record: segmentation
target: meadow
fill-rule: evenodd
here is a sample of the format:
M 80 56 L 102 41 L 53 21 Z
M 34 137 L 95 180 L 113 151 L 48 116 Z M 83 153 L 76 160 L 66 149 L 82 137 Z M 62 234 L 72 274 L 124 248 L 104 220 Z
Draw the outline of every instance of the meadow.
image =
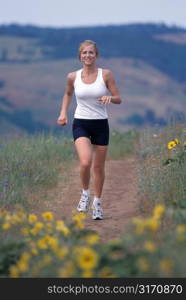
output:
M 32 194 L 39 191 L 44 191 L 41 201 L 45 201 L 45 193 L 52 188 L 55 188 L 59 179 L 65 182 L 68 171 L 77 161 L 72 139 L 53 135 L 44 135 L 26 136 L 18 139 L 0 140 L 0 236 L 1 240 L 0 251 L 0 277 L 138 277 L 186 277 L 186 227 L 185 223 L 186 219 L 186 125 L 175 123 L 163 128 L 149 128 L 139 131 L 132 130 L 123 133 L 116 131 L 111 132 L 111 140 L 108 155 L 109 159 L 125 159 L 130 156 L 135 156 L 137 160 L 138 194 L 141 217 L 131 217 L 126 234 L 103 243 L 97 232 L 86 229 L 84 224 L 85 214 L 81 213 L 75 213 L 71 220 L 63 219 L 56 219 L 54 214 L 50 211 L 44 211 L 39 215 L 30 210 L 30 199 Z

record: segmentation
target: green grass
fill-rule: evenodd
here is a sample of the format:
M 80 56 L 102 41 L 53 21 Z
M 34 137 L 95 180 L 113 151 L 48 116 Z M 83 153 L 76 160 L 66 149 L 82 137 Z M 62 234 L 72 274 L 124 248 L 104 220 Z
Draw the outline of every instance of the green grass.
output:
M 72 140 L 65 138 L 55 137 L 51 135 L 46 136 L 42 135 L 35 135 L 37 136 L 23 138 L 0 142 L 0 163 L 1 167 L 0 172 L 0 201 L 1 205 L 18 204 L 22 204 L 26 203 L 29 193 L 37 191 L 41 189 L 47 189 L 56 185 L 58 181 L 58 176 L 63 164 L 64 175 L 65 177 L 65 168 L 74 158 L 74 151 L 72 145 Z
M 110 158 L 115 159 L 122 159 L 126 157 L 126 156 L 133 155 L 136 153 L 136 144 L 139 134 L 137 131 L 133 130 L 128 130 L 130 131 L 123 132 L 115 131 L 111 132 L 110 138 L 110 142 L 108 150 L 108 154 Z
M 69 169 L 71 162 L 77 160 L 77 156 L 72 139 L 59 137 L 50 134 L 46 135 L 38 134 L 38 135 L 22 137 L 17 139 L 1 140 L 0 143 L 0 163 L 1 167 L 0 172 L 0 205 L 6 205 L 18 204 L 23 205 L 27 204 L 27 199 L 31 193 L 37 192 L 41 190 L 47 190 L 55 186 L 59 180 L 65 178 L 67 170 Z M 109 150 L 109 154 L 112 159 L 120 159 L 134 152 L 134 142 L 137 135 L 131 131 L 126 133 L 113 132 L 111 135 L 111 140 Z M 61 168 L 63 165 L 63 172 L 61 172 Z
M 139 162 L 139 182 L 141 195 L 144 200 L 154 205 L 160 202 L 165 204 L 168 207 L 173 208 L 175 212 L 178 210 L 186 209 L 186 150 L 183 142 L 186 141 L 186 131 L 185 133 L 186 126 L 177 124 L 167 127 L 156 133 L 150 128 L 141 133 L 139 141 L 139 150 L 138 154 Z M 168 143 L 177 138 L 179 141 L 177 145 L 171 149 L 167 148 Z

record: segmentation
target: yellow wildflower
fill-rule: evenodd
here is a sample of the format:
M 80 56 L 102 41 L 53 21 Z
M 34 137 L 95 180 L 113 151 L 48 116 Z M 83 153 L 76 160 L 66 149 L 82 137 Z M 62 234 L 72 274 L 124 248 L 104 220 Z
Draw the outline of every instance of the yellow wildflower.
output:
M 140 270 L 144 272 L 148 271 L 150 266 L 149 267 L 149 262 L 148 261 L 145 257 L 141 257 L 137 259 L 137 265 Z
M 28 222 L 31 223 L 35 223 L 37 220 L 37 216 L 34 214 L 29 214 L 28 218 Z
M 6 222 L 7 221 L 11 221 L 12 217 L 9 213 L 7 213 L 4 218 Z
M 51 223 L 47 223 L 46 222 L 45 227 L 47 233 L 51 233 L 53 228 L 53 224 Z
M 150 252 L 154 252 L 157 250 L 157 246 L 153 243 L 155 242 L 149 241 L 145 241 L 144 245 L 144 249 Z
M 183 145 L 186 146 L 186 141 L 184 141 Z
M 20 258 L 17 262 L 16 265 L 17 267 L 20 272 L 26 272 L 28 270 L 29 266 L 29 261 L 31 257 L 30 253 L 27 252 L 23 252 Z
M 159 229 L 160 225 L 157 219 L 152 217 L 153 218 L 147 218 L 145 222 L 146 222 L 146 227 L 151 230 L 155 232 Z
M 42 215 L 43 219 L 47 221 L 52 221 L 54 218 L 54 214 L 53 216 L 52 212 L 44 212 Z
M 86 218 L 86 214 L 82 212 L 80 212 L 80 213 L 73 216 L 72 219 L 74 221 L 78 222 L 84 220 Z
M 176 227 L 176 231 L 177 235 L 176 238 L 178 242 L 184 242 L 186 239 L 186 234 L 185 236 L 186 230 L 186 225 L 184 224 L 180 224 Z
M 77 222 L 76 224 L 76 228 L 81 229 L 82 229 L 86 226 L 81 222 Z
M 27 261 L 23 260 L 18 260 L 18 261 L 16 265 L 20 273 L 21 272 L 26 272 L 28 270 L 29 266 Z
M 43 228 L 44 226 L 45 225 L 41 222 L 37 222 L 36 224 L 35 222 L 35 228 L 39 230 Z
M 162 272 L 170 275 L 172 271 L 173 267 L 173 263 L 168 259 L 162 259 L 159 264 L 160 269 Z
M 11 224 L 7 222 L 2 224 L 2 229 L 5 230 L 6 230 L 10 229 L 11 225 Z
M 179 224 L 176 228 L 176 230 L 178 234 L 185 233 L 186 231 L 186 225 L 184 224 Z
M 36 222 L 34 226 L 30 231 L 30 233 L 33 235 L 37 235 L 44 226 L 43 223 L 39 222 L 37 222 L 37 224 Z
M 70 230 L 69 229 L 67 226 L 64 226 L 62 231 L 63 231 L 64 236 L 66 236 L 70 234 Z
M 161 204 L 157 204 L 159 205 L 156 205 L 153 211 L 153 217 L 158 219 L 161 218 L 161 217 L 165 210 L 165 206 Z
M 85 242 L 86 240 L 87 244 L 92 245 L 97 244 L 100 240 L 100 238 L 98 234 L 94 233 L 92 234 L 90 234 L 85 237 Z
M 32 247 L 30 250 L 31 254 L 34 255 L 34 256 L 38 254 L 38 251 L 36 247 Z
M 89 270 L 87 270 L 83 272 L 81 277 L 84 278 L 90 278 L 94 277 L 93 274 L 93 272 Z
M 167 148 L 170 150 L 176 146 L 177 145 L 175 141 L 170 141 L 169 143 L 168 141 Z
M 60 220 L 57 220 L 56 223 L 56 230 L 59 231 L 63 232 L 63 233 L 66 237 L 70 232 L 69 228 L 65 225 L 64 221 Z
M 21 228 L 20 232 L 21 230 L 21 234 L 26 235 L 30 234 L 29 233 L 29 228 L 28 227 L 25 227 Z
M 82 221 L 86 218 L 86 217 L 85 213 L 81 212 L 82 213 L 77 214 L 72 217 L 72 220 L 76 222 L 76 228 L 81 229 L 85 228 L 84 227 L 84 225 Z
M 19 276 L 19 272 L 18 267 L 17 267 L 13 265 L 13 266 L 10 267 L 9 272 L 9 277 L 14 278 L 18 278 Z
M 42 249 L 47 249 L 48 248 L 48 244 L 45 238 L 42 238 L 37 241 L 37 246 Z
M 77 260 L 77 262 L 81 269 L 85 270 L 89 270 L 95 268 L 97 266 L 98 260 L 98 254 L 92 249 L 88 247 L 80 247 L 76 258 Z
M 180 142 L 177 138 L 173 140 L 176 142 L 174 143 L 178 144 Z
M 48 244 L 52 249 L 56 249 L 57 248 L 59 243 L 57 238 L 56 238 L 52 236 L 49 236 L 44 239 L 48 242 Z
M 31 229 L 30 232 L 32 235 L 37 235 L 38 234 L 40 230 L 35 227 Z
M 140 218 L 134 217 L 132 220 L 133 224 L 137 225 L 136 226 L 135 229 L 135 233 L 138 234 L 142 234 L 144 232 L 145 226 L 145 222 L 144 220 Z
M 23 252 L 21 255 L 20 259 L 24 261 L 29 261 L 29 260 L 31 257 L 30 253 L 26 252 Z
M 62 229 L 64 225 L 64 221 L 62 220 L 57 220 L 56 223 L 56 230 L 61 231 L 61 229 Z
M 13 224 L 17 223 L 21 223 L 22 219 L 16 214 L 13 214 L 12 217 L 11 221 Z

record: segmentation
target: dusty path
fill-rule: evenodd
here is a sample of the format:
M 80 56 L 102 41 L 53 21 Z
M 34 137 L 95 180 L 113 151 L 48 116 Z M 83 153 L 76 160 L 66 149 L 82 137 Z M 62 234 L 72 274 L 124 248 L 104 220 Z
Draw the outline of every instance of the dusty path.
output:
M 91 209 L 89 210 L 85 222 L 86 228 L 97 231 L 100 235 L 103 241 L 113 238 L 119 237 L 124 231 L 131 218 L 140 214 L 139 209 L 139 204 L 137 200 L 137 195 L 136 162 L 134 158 L 130 158 L 123 160 L 106 160 L 106 176 L 103 193 L 103 197 L 104 220 L 93 221 L 91 217 Z M 47 198 L 50 199 L 39 204 L 39 211 L 51 210 L 57 218 L 65 217 L 70 219 L 76 210 L 76 207 L 79 201 L 81 191 L 80 190 L 79 168 L 76 164 L 69 173 L 68 180 L 60 182 L 55 190 L 50 190 Z M 93 186 L 92 179 L 91 184 L 91 192 Z

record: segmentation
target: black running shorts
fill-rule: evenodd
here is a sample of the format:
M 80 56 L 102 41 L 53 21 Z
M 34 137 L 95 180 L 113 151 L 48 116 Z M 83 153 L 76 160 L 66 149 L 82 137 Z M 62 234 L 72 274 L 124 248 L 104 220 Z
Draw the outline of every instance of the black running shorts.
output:
M 81 137 L 85 137 L 89 138 L 92 144 L 97 145 L 103 145 L 105 146 L 109 144 L 109 128 L 108 119 L 78 119 L 74 118 L 72 127 L 74 142 L 77 138 Z

